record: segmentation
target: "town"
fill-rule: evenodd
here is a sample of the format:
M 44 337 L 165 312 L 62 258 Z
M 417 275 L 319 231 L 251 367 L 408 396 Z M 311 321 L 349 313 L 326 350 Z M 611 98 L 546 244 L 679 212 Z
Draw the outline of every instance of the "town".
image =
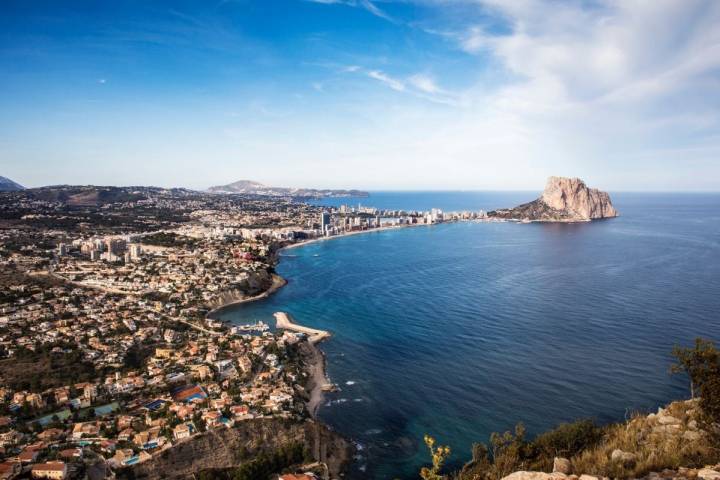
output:
M 213 317 L 214 310 L 259 297 L 283 284 L 274 271 L 280 249 L 291 244 L 364 231 L 463 220 L 486 220 L 485 212 L 462 213 L 385 211 L 365 206 L 321 208 L 302 198 L 210 194 L 178 189 L 95 187 L 49 187 L 0 194 L 0 397 L 0 480 L 24 477 L 57 479 L 114 477 L 212 429 L 231 429 L 254 419 L 282 418 L 300 422 L 312 416 L 306 407 L 311 388 L 320 388 L 308 373 L 308 349 L 313 347 L 304 333 L 270 329 L 263 323 L 247 326 L 227 325 Z M 313 467 L 291 478 L 328 477 L 327 469 Z M 313 463 L 306 460 L 301 454 L 292 464 Z

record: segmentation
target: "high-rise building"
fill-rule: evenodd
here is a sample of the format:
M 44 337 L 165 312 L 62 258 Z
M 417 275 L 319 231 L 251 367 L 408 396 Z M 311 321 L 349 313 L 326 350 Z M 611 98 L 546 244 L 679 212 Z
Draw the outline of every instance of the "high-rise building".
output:
M 125 250 L 125 242 L 124 242 L 118 238 L 108 238 L 105 242 L 105 251 L 114 255 L 117 255 L 121 253 Z
M 330 228 L 331 216 L 329 212 L 323 211 L 321 214 L 320 224 L 323 234 Z
M 58 246 L 58 254 L 59 256 L 63 256 L 67 254 L 68 248 L 67 244 L 63 243 L 60 243 Z
M 138 244 L 134 244 L 130 245 L 130 254 L 132 259 L 135 260 L 139 259 L 142 253 L 142 249 L 140 245 Z

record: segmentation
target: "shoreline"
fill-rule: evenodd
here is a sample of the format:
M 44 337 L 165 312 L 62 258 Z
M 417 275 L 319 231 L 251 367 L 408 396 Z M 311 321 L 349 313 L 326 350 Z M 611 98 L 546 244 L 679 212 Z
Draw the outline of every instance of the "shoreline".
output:
M 273 273 L 271 286 L 266 290 L 256 295 L 232 301 L 221 305 L 212 309 L 206 314 L 206 318 L 209 318 L 227 308 L 264 299 L 271 295 L 287 284 L 287 280 L 281 276 Z
M 306 357 L 309 357 L 307 372 L 310 376 L 309 383 L 309 398 L 306 402 L 306 407 L 311 417 L 319 422 L 318 413 L 324 399 L 324 388 L 332 383 L 327 374 L 327 362 L 325 354 L 316 344 L 332 335 L 328 332 L 293 324 L 287 313 L 277 311 L 275 315 L 276 321 L 276 330 L 283 327 L 278 325 L 278 312 L 285 316 L 280 322 L 281 326 L 286 319 L 290 326 L 289 330 L 298 327 L 303 330 L 316 332 L 308 337 Z M 363 234 L 417 227 L 430 227 L 438 224 L 412 224 L 408 225 L 399 225 L 347 232 L 336 235 L 311 239 L 282 246 L 276 251 L 274 265 L 279 264 L 281 257 L 280 252 L 329 240 Z M 224 304 L 211 310 L 206 316 L 206 319 L 225 309 L 260 300 L 267 298 L 286 285 L 288 281 L 280 275 L 272 273 L 273 283 L 268 290 L 254 296 Z
M 303 352 L 307 365 L 306 371 L 309 375 L 308 387 L 309 387 L 309 398 L 306 402 L 306 407 L 312 418 L 317 420 L 317 414 L 324 398 L 324 391 L 332 384 L 327 375 L 326 366 L 327 366 L 325 353 L 316 345 L 331 336 L 330 332 L 323 330 L 307 327 L 294 323 L 290 315 L 285 312 L 276 312 L 274 316 L 276 320 L 276 330 L 282 329 L 283 330 L 299 332 L 307 335 L 307 352 Z

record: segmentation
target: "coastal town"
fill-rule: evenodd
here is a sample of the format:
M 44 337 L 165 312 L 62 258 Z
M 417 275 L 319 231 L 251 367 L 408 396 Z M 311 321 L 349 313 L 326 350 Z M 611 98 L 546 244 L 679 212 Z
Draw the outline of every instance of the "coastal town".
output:
M 330 334 L 297 325 L 285 314 L 279 312 L 277 330 L 265 324 L 229 325 L 217 319 L 218 310 L 269 295 L 285 283 L 274 271 L 281 248 L 347 234 L 449 221 L 488 219 L 484 212 L 444 213 L 438 209 L 427 212 L 384 211 L 364 206 L 318 207 L 306 198 L 216 194 L 146 187 L 51 187 L 0 194 L 0 479 L 27 478 L 103 478 L 126 475 L 135 468 L 216 429 L 236 429 L 247 423 L 267 418 L 301 422 L 314 418 L 322 390 L 332 388 L 324 373 L 323 359 L 315 344 Z M 331 474 L 318 456 L 301 449 L 272 464 L 277 471 L 295 467 L 285 478 L 329 478 Z

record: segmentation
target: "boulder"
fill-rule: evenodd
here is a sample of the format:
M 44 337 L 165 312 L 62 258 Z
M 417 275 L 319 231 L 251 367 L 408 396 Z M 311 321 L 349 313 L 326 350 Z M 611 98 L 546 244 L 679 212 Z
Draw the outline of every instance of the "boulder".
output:
M 564 474 L 559 472 L 555 472 L 551 474 L 543 472 L 531 471 L 517 471 L 507 476 L 502 478 L 502 480 L 567 480 L 567 476 Z
M 698 471 L 697 475 L 699 479 L 706 480 L 720 480 L 720 471 L 709 468 L 703 468 Z
M 629 467 L 633 466 L 636 462 L 636 455 L 632 453 L 623 451 L 619 449 L 615 449 L 611 454 L 611 460 L 614 462 L 623 464 L 623 466 Z
M 658 423 L 662 425 L 678 425 L 682 423 L 683 422 L 679 419 L 670 415 L 659 415 L 657 418 Z
M 701 439 L 702 435 L 699 431 L 688 430 L 683 433 L 682 438 L 687 441 L 697 441 Z
M 572 469 L 570 461 L 566 458 L 560 457 L 555 457 L 553 464 L 553 472 L 557 472 L 562 473 L 567 475 L 570 474 Z

